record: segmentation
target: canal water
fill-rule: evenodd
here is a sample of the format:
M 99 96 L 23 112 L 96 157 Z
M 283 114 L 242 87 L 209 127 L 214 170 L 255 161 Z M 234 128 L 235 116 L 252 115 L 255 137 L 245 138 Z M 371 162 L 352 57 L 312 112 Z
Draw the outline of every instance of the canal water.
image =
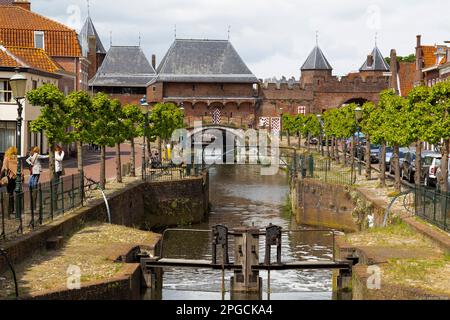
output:
M 261 166 L 225 165 L 210 168 L 210 200 L 212 208 L 207 222 L 189 228 L 210 230 L 212 226 L 219 224 L 225 225 L 230 228 L 244 226 L 254 226 L 264 228 L 271 223 L 283 227 L 283 230 L 292 230 L 307 229 L 296 225 L 287 204 L 289 191 L 287 174 L 282 171 L 273 176 L 264 176 L 260 174 Z M 200 269 L 168 268 L 164 273 L 162 300 L 218 300 L 222 299 L 222 271 Z M 332 271 L 310 270 L 304 271 L 292 270 L 290 271 L 271 271 L 270 299 L 275 300 L 328 300 L 332 299 Z M 328 261 L 332 259 L 332 236 L 323 232 L 284 233 L 282 240 L 282 262 L 305 261 Z M 177 232 L 167 234 L 164 244 L 164 256 L 168 258 L 197 259 L 211 259 L 211 241 L 207 233 Z M 263 280 L 263 299 L 267 299 L 267 271 L 259 273 Z M 226 299 L 231 298 L 229 293 L 231 272 L 225 272 Z M 261 236 L 260 247 L 260 261 L 264 260 L 264 240 Z M 233 244 L 230 242 L 230 259 L 233 259 Z M 274 248 L 272 261 L 276 260 Z

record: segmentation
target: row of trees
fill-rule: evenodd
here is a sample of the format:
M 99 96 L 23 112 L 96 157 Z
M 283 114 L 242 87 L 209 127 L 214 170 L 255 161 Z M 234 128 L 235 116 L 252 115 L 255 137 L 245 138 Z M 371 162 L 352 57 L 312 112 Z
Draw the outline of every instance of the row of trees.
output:
M 153 141 L 171 138 L 167 133 L 183 126 L 183 114 L 174 104 L 159 104 L 154 107 L 150 116 L 146 121 L 145 115 L 137 105 L 130 104 L 124 106 L 117 100 L 113 100 L 103 93 L 99 93 L 92 97 L 87 93 L 82 91 L 74 92 L 66 96 L 56 87 L 49 83 L 27 93 L 27 99 L 31 104 L 42 107 L 40 116 L 36 120 L 31 122 L 31 132 L 44 132 L 49 142 L 50 170 L 54 176 L 54 146 L 58 143 L 68 144 L 69 143 L 77 143 L 77 153 L 78 169 L 80 173 L 84 175 L 83 152 L 83 144 L 95 144 L 100 146 L 101 152 L 100 184 L 104 189 L 106 182 L 105 162 L 106 156 L 106 147 L 116 147 L 116 174 L 118 183 L 122 183 L 120 144 L 128 140 L 131 144 L 131 175 L 136 176 L 135 145 L 135 138 L 145 135 L 149 141 Z
M 442 154 L 441 171 L 439 184 L 442 191 L 448 192 L 448 163 L 450 147 L 450 81 L 439 83 L 432 87 L 419 86 L 414 88 L 406 98 L 399 96 L 392 89 L 381 92 L 378 106 L 369 101 L 362 106 L 363 112 L 362 118 L 359 122 L 355 117 L 356 104 L 351 104 L 325 112 L 323 116 L 323 126 L 321 127 L 317 116 L 311 115 L 306 117 L 302 115 L 293 116 L 283 115 L 283 122 L 284 130 L 291 134 L 297 134 L 305 136 L 317 136 L 321 133 L 333 141 L 332 150 L 327 153 L 339 163 L 340 157 L 338 146 L 343 144 L 344 158 L 347 153 L 345 141 L 351 138 L 355 147 L 355 134 L 359 126 L 366 139 L 366 159 L 370 159 L 370 143 L 381 145 L 380 182 L 383 187 L 386 183 L 385 169 L 386 151 L 386 146 L 393 147 L 393 157 L 391 161 L 395 172 L 395 187 L 397 191 L 401 191 L 401 175 L 399 163 L 399 148 L 415 145 L 417 155 L 422 155 L 424 142 L 439 146 Z M 422 157 L 417 156 L 415 166 L 415 181 L 418 186 L 421 182 Z M 367 161 L 366 175 L 369 180 L 371 177 L 371 164 Z M 343 161 L 347 164 L 347 158 Z M 354 157 L 350 158 L 354 161 Z

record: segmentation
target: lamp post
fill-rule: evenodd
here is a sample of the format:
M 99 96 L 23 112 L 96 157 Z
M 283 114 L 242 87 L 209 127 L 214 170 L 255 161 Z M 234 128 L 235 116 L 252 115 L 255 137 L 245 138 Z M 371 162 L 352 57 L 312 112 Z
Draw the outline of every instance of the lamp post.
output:
M 319 151 L 321 152 L 322 158 L 324 155 L 323 136 L 323 123 L 322 116 L 321 114 L 317 114 L 317 117 L 319 121 L 320 125 L 320 129 L 319 144 Z
M 21 156 L 22 152 L 21 147 L 22 149 L 21 139 L 22 141 L 22 125 L 23 117 L 22 119 L 23 106 L 22 101 L 25 97 L 26 86 L 27 84 L 27 80 L 24 76 L 19 73 L 18 67 L 16 70 L 16 74 L 12 76 L 9 81 L 12 92 L 17 104 L 18 108 L 18 114 L 16 130 L 16 144 L 18 155 L 18 162 L 16 182 L 16 218 L 21 218 L 22 213 L 22 209 L 21 207 L 22 203 L 21 198 L 23 192 L 22 183 Z M 22 230 L 22 223 L 20 223 L 19 232 L 23 231 Z
M 146 154 L 145 156 L 146 150 L 146 138 L 148 122 L 148 117 L 149 111 L 148 109 L 149 105 L 147 102 L 147 98 L 145 95 L 141 100 L 141 106 L 146 108 L 146 113 L 144 113 L 144 121 L 143 134 L 142 153 L 142 170 L 141 168 L 142 174 L 142 180 L 146 179 L 145 178 L 146 168 Z
M 362 120 L 363 116 L 363 109 L 358 105 L 355 109 L 355 117 L 357 125 L 358 146 L 358 171 L 359 175 L 362 175 L 362 166 L 361 139 L 361 132 L 360 121 Z

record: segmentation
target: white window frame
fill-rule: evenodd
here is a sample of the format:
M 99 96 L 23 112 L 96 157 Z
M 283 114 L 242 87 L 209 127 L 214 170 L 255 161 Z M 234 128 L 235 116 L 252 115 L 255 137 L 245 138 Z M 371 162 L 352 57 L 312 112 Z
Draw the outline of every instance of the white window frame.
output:
M 36 42 L 37 36 L 42 36 L 42 48 L 38 48 L 40 49 L 46 50 L 45 49 L 45 35 L 44 31 L 34 31 L 34 47 L 37 48 Z
M 9 93 L 11 96 L 11 100 L 9 101 L 0 101 L 0 103 L 8 103 L 8 104 L 13 102 L 14 100 L 12 90 L 7 90 L 9 86 L 9 79 L 0 79 L 0 82 L 5 82 L 6 84 L 6 89 L 3 89 L 3 85 L 1 88 L 0 86 L 0 93 L 6 94 L 5 95 Z

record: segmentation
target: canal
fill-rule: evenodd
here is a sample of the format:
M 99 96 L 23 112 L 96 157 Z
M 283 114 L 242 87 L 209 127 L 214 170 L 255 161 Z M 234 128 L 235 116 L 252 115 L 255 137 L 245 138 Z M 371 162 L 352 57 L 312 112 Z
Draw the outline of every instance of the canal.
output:
M 210 230 L 213 225 L 221 224 L 230 227 L 253 226 L 264 228 L 271 223 L 280 226 L 285 230 L 295 230 L 303 228 L 296 225 L 288 206 L 289 187 L 287 174 L 282 171 L 273 176 L 261 176 L 259 166 L 235 165 L 226 165 L 210 168 L 210 190 L 211 212 L 207 222 L 189 227 L 192 228 Z M 164 273 L 162 300 L 221 300 L 222 271 L 199 269 L 169 268 Z M 271 271 L 271 300 L 328 300 L 332 299 L 332 271 L 312 270 L 302 271 L 293 270 L 289 271 Z M 332 259 L 332 240 L 329 234 L 321 232 L 285 233 L 282 240 L 282 252 L 283 262 L 302 261 L 328 261 Z M 164 245 L 164 257 L 188 259 L 211 259 L 211 246 L 208 234 L 187 232 L 168 233 Z M 263 299 L 267 299 L 267 272 L 260 272 L 264 284 Z M 229 282 L 232 272 L 226 272 L 226 299 L 230 299 Z M 261 236 L 260 251 L 260 260 L 264 258 L 264 240 Z M 230 243 L 230 257 L 232 260 L 233 244 Z

